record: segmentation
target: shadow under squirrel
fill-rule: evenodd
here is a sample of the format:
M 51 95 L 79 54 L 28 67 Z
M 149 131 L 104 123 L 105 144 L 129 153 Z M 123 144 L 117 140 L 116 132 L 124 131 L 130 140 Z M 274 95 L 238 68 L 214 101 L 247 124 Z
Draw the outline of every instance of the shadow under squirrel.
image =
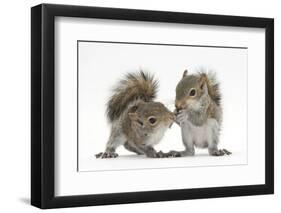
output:
M 127 74 L 125 78 L 119 82 L 107 104 L 107 117 L 111 124 L 111 132 L 106 147 L 105 151 L 98 154 L 96 154 L 96 158 L 113 158 L 117 157 L 116 148 L 122 144 L 128 150 L 138 154 L 144 154 L 148 157 L 156 158 L 157 157 L 169 157 L 160 152 L 156 152 L 153 146 L 160 142 L 165 132 L 172 124 L 176 116 L 166 108 L 162 103 L 153 101 L 156 96 L 158 85 L 158 83 L 153 76 L 141 71 L 140 72 Z

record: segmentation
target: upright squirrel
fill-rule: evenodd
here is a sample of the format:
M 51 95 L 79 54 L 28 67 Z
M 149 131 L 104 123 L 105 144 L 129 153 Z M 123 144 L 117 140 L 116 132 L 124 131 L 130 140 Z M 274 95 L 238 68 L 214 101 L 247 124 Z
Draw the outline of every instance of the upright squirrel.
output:
M 148 157 L 156 158 L 157 157 L 164 157 L 164 153 L 160 152 L 156 152 L 153 146 L 159 143 L 168 127 L 171 126 L 176 116 L 171 112 L 161 103 L 152 101 L 156 98 L 158 83 L 153 76 L 141 71 L 140 72 L 127 74 L 125 78 L 121 80 L 114 90 L 114 94 L 109 100 L 107 104 L 107 117 L 111 124 L 111 133 L 104 152 L 96 154 L 96 158 L 114 158 L 119 155 L 115 152 L 118 146 L 123 145 L 128 150 L 140 154 L 144 154 Z
M 190 75 L 186 69 L 182 78 L 179 82 L 176 88 L 176 97 L 175 106 L 176 122 L 181 126 L 182 139 L 185 149 L 183 152 L 172 151 L 168 154 L 175 156 L 191 156 L 195 154 L 194 146 L 200 148 L 208 148 L 209 155 L 216 156 L 228 155 L 232 153 L 224 149 L 218 149 L 219 137 L 222 119 L 222 115 L 221 96 L 219 88 L 219 84 L 217 81 L 214 73 L 199 72 L 198 74 Z

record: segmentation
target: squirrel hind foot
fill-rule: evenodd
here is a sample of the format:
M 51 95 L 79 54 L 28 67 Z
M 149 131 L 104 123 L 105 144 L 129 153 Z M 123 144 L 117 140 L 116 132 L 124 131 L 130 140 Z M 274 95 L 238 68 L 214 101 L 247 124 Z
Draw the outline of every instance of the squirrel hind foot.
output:
M 218 149 L 220 150 L 216 150 L 211 153 L 212 156 L 218 156 L 231 155 L 232 153 L 225 149 Z
M 94 156 L 97 158 L 103 159 L 106 158 L 114 158 L 118 157 L 118 154 L 114 152 L 101 152 L 97 154 Z
M 222 149 L 225 154 L 227 155 L 231 155 L 233 153 L 231 152 L 226 149 Z

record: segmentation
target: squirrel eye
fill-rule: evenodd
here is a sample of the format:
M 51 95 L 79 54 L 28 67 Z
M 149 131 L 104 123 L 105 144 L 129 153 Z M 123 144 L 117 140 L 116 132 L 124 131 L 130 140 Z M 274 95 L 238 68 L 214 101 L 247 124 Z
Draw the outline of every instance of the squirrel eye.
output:
M 155 124 L 157 120 L 156 119 L 155 117 L 151 117 L 147 120 L 151 123 L 149 124 Z
M 196 94 L 196 90 L 195 89 L 191 89 L 189 93 L 189 96 L 195 96 Z

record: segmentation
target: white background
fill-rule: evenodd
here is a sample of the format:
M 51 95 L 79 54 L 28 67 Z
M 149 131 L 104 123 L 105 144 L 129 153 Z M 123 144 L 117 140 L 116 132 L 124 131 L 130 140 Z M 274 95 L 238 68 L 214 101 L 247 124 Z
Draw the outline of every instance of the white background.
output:
M 160 168 L 196 166 L 227 165 L 247 164 L 247 49 L 226 48 L 154 45 L 86 42 L 79 42 L 79 141 L 79 171 L 110 170 L 146 168 Z M 234 153 L 230 156 L 216 157 L 209 156 L 207 149 L 202 150 L 196 149 L 196 158 L 156 159 L 145 159 L 120 147 L 116 150 L 120 158 L 112 159 L 96 159 L 93 155 L 104 150 L 110 133 L 110 126 L 105 115 L 106 104 L 112 92 L 112 88 L 126 73 L 139 71 L 140 67 L 153 74 L 159 82 L 159 89 L 156 100 L 165 104 L 170 110 L 174 111 L 175 88 L 182 76 L 183 70 L 189 69 L 190 74 L 195 73 L 201 66 L 214 71 L 219 81 L 222 94 L 223 122 L 220 138 L 220 146 Z M 178 125 L 173 125 L 166 133 L 162 140 L 155 148 L 167 152 L 171 150 L 184 150 L 182 142 L 180 129 Z M 124 160 L 123 155 L 131 155 Z
M 30 75 L 30 7 L 42 2 L 38 1 L 31 1 L 27 2 L 21 1 L 2 2 L 1 23 L 2 28 L 1 33 L 1 78 L 0 88 L 2 101 L 1 110 L 1 145 L 2 143 L 1 156 L 1 208 L 2 212 L 18 211 L 25 212 L 36 212 L 40 210 L 28 205 L 29 200 L 30 178 Z M 118 211 L 116 212 L 149 211 L 153 210 L 168 212 L 174 211 L 213 212 L 227 212 L 248 211 L 272 211 L 280 208 L 280 194 L 281 190 L 280 181 L 280 164 L 281 160 L 280 155 L 280 146 L 278 142 L 280 139 L 280 131 L 276 131 L 276 152 L 276 156 L 275 160 L 276 164 L 276 191 L 275 195 L 248 197 L 201 200 L 169 202 L 98 207 L 94 207 L 52 210 L 56 212 L 85 212 L 100 211 L 107 212 Z M 278 6 L 278 1 L 265 1 L 254 4 L 250 1 L 246 2 L 242 0 L 228 2 L 215 0 L 211 2 L 199 0 L 195 2 L 179 1 L 123 1 L 117 2 L 112 0 L 104 1 L 62 1 L 54 1 L 52 2 L 63 3 L 118 7 L 194 12 L 228 14 L 237 15 L 275 17 L 275 43 L 276 55 L 280 55 L 281 51 L 278 37 L 280 37 L 280 6 Z M 276 103 L 275 107 L 280 109 L 280 86 L 276 85 Z M 276 110 L 276 130 L 280 129 L 280 110 Z M 281 80 L 280 73 L 276 72 L 276 82 Z M 280 69 L 280 62 L 276 60 L 276 70 Z
M 123 192 L 188 188 L 192 188 L 257 184 L 264 184 L 264 142 L 260 139 L 264 137 L 264 42 L 264 30 L 226 27 L 205 27 L 193 25 L 149 23 L 120 21 L 68 18 L 58 17 L 55 22 L 55 51 L 56 55 L 55 60 L 56 115 L 55 154 L 55 195 L 59 196 L 97 193 Z M 192 66 L 207 64 L 218 72 L 218 77 L 229 86 L 222 85 L 222 89 L 225 93 L 225 125 L 221 139 L 228 146 L 240 139 L 244 151 L 235 148 L 233 156 L 224 156 L 220 158 L 207 157 L 208 160 L 197 155 L 191 158 L 157 159 L 144 158 L 146 161 L 134 158 L 134 162 L 122 158 L 106 160 L 95 159 L 91 153 L 92 146 L 86 147 L 88 155 L 85 155 L 84 141 L 80 156 L 86 157 L 87 164 L 82 163 L 82 171 L 89 170 L 88 162 L 95 164 L 95 170 L 115 170 L 103 172 L 76 172 L 77 152 L 77 99 L 77 87 L 75 83 L 77 81 L 76 46 L 78 39 L 87 40 L 103 40 L 145 42 L 197 44 L 223 46 L 248 46 L 248 57 L 238 54 L 237 50 L 216 52 L 205 48 L 200 54 L 200 58 L 193 49 L 192 55 L 185 49 L 177 47 L 170 47 L 168 51 L 174 56 L 181 51 L 180 56 L 174 58 L 164 54 L 164 48 L 161 54 L 171 60 L 167 62 L 158 61 L 161 56 L 152 49 L 147 51 L 159 56 L 154 59 L 148 57 L 139 56 L 143 62 L 143 66 L 153 65 L 153 70 L 158 71 L 159 78 L 165 73 L 172 73 L 171 69 L 182 69 L 190 59 Z M 118 63 L 111 61 L 115 66 L 104 72 L 105 65 L 99 65 L 99 72 L 104 73 L 108 72 L 110 79 L 104 79 L 103 73 L 97 75 L 101 82 L 96 86 L 93 79 L 89 76 L 89 83 L 84 82 L 80 84 L 82 90 L 86 87 L 96 87 L 100 94 L 106 84 L 110 85 L 114 84 L 106 81 L 113 81 L 119 70 L 113 71 L 119 67 L 121 72 L 129 68 L 120 63 L 125 59 L 119 59 Z M 95 131 L 103 126 L 95 126 L 92 122 L 95 118 L 97 123 L 103 120 L 103 117 L 84 115 L 84 111 L 88 111 L 82 103 L 82 118 L 87 117 L 86 122 L 81 122 L 82 137 L 86 131 L 93 131 L 93 142 L 97 137 Z M 246 63 L 248 67 L 248 125 L 248 144 L 245 143 L 245 97 Z M 109 54 L 103 57 L 101 50 L 97 52 L 101 52 L 100 56 L 92 56 L 98 61 L 85 67 L 93 68 L 104 60 L 110 58 Z M 83 102 L 92 100 L 83 96 L 87 94 L 84 90 L 81 94 Z M 246 162 L 245 145 L 248 145 L 248 165 Z M 167 92 L 166 96 L 159 95 L 164 98 L 173 91 L 166 86 Z M 136 180 L 143 179 L 142 184 L 136 184 L 132 179 Z M 172 75 L 169 85 L 178 79 Z M 233 164 L 236 166 L 213 166 L 222 164 L 227 165 Z M 195 167 L 198 165 L 207 164 L 212 166 Z M 220 58 L 226 62 L 222 63 L 218 60 L 210 60 Z M 169 142 L 174 141 L 176 137 L 172 136 Z M 143 168 L 132 171 L 132 167 Z M 234 111 L 237 118 L 233 119 L 234 113 L 228 110 Z M 86 53 L 87 57 L 83 56 L 83 60 L 91 55 Z M 160 169 L 142 169 L 147 167 Z M 170 67 L 171 70 L 160 71 Z M 244 127 L 243 131 L 236 126 Z M 134 67 L 133 59 L 129 59 Z M 102 104 L 96 108 L 104 108 Z M 90 97 L 97 93 L 91 92 Z M 81 74 L 82 82 L 85 78 Z M 92 156 L 93 162 L 88 160 Z M 103 103 L 104 99 L 97 101 Z M 187 55 L 186 60 L 182 55 Z M 93 73 L 91 69 L 86 71 Z M 162 81 L 168 81 L 164 77 Z M 81 68 L 85 65 L 83 61 Z M 234 64 L 239 62 L 240 66 Z M 95 106 L 96 101 L 92 101 Z M 168 130 L 168 134 L 173 132 Z M 103 140 L 104 136 L 98 140 Z M 230 100 L 232 98 L 237 101 Z M 95 129 L 91 129 L 93 125 Z

